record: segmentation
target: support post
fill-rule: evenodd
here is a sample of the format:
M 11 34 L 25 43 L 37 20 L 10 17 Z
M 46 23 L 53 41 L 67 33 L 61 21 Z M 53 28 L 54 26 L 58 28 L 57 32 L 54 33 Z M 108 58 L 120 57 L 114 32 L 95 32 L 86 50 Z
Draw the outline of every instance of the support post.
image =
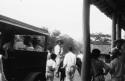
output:
M 89 26 L 90 22 L 89 24 L 90 10 L 90 2 L 89 1 L 91 0 L 83 0 L 83 46 L 84 48 L 83 53 L 84 55 L 82 65 L 82 70 L 81 77 L 82 81 L 91 81 L 90 74 L 90 27 Z
M 117 41 L 119 39 L 121 39 L 121 28 L 119 22 L 119 17 L 117 21 L 116 32 L 116 37 Z
M 45 44 L 44 51 L 47 52 L 48 40 L 48 36 L 45 36 L 45 42 L 44 46 Z
M 116 19 L 117 21 L 116 13 L 114 13 L 112 17 L 112 35 L 111 48 L 115 47 L 114 46 L 114 42 L 116 39 Z

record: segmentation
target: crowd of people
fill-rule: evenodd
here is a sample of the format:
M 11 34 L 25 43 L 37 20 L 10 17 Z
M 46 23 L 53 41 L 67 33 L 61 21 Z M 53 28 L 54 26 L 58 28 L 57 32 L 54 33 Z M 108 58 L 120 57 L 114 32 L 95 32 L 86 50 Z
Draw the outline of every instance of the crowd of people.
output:
M 91 81 L 106 81 L 106 77 L 104 77 L 108 74 L 110 74 L 111 77 L 107 80 L 110 81 L 124 81 L 125 79 L 125 41 L 124 39 L 120 39 L 115 41 L 115 47 L 111 49 L 110 58 L 106 59 L 107 58 L 103 59 L 102 56 L 101 51 L 98 49 L 93 49 L 90 55 L 91 57 L 91 67 L 90 71 L 91 77 Z M 83 55 L 81 51 L 79 55 L 74 54 L 72 46 L 68 48 L 68 52 L 64 55 L 63 56 L 61 52 L 63 51 L 62 46 L 63 48 L 63 42 L 59 42 L 55 48 L 54 47 L 54 51 L 55 52 L 51 51 L 50 58 L 48 58 L 47 63 L 46 80 L 49 81 L 53 81 L 54 79 L 54 77 L 60 77 L 60 81 L 73 81 L 75 70 L 76 70 L 76 68 L 81 76 L 81 70 Z M 49 73 L 48 69 L 51 65 L 52 66 Z M 62 74 L 61 76 L 59 72 L 63 73 Z
M 81 70 L 82 62 L 84 54 L 83 54 L 81 50 L 78 55 L 75 54 L 73 50 L 73 47 L 69 46 L 68 48 L 68 52 L 65 54 L 63 54 L 63 49 L 64 41 L 60 40 L 58 40 L 57 43 L 54 48 L 49 49 L 48 52 L 47 60 L 46 65 L 46 71 L 45 75 L 46 77 L 46 81 L 53 81 L 54 79 L 54 77 L 60 78 L 60 81 L 73 81 L 74 77 L 75 71 L 78 70 L 80 77 L 81 75 Z M 125 40 L 123 39 L 118 39 L 120 40 L 116 40 L 114 44 L 115 44 L 115 47 L 111 49 L 111 56 L 108 60 L 107 62 L 107 59 L 102 59 L 101 55 L 101 51 L 98 49 L 93 49 L 91 53 L 90 54 L 90 58 L 91 62 L 90 66 L 91 66 L 90 72 L 91 76 L 91 81 L 104 81 L 106 80 L 105 76 L 108 74 L 112 75 L 111 76 L 109 80 L 110 81 L 124 81 L 125 79 Z M 15 44 L 14 48 L 18 50 L 22 50 L 35 51 L 33 50 L 39 51 L 44 50 L 44 49 L 36 43 L 40 42 L 34 38 L 34 41 L 30 42 L 27 42 L 27 40 L 32 40 L 29 38 L 25 38 L 25 40 L 23 40 L 18 36 L 16 36 L 16 40 L 12 42 L 15 43 Z M 6 79 L 4 75 L 2 63 L 2 59 L 5 58 L 5 59 L 8 57 L 6 53 L 7 50 L 11 48 L 12 45 L 9 45 L 12 43 L 6 42 L 8 40 L 4 39 L 6 43 L 2 43 L 1 48 L 3 48 L 5 52 L 4 55 L 0 55 L 0 75 L 0 79 Z M 39 42 L 36 42 L 37 41 Z
M 108 73 L 112 76 L 107 80 L 112 81 L 124 81 L 125 79 L 125 59 L 124 61 L 125 57 L 125 40 L 123 39 L 118 39 L 120 40 L 116 40 L 114 44 L 115 44 L 115 47 L 111 49 L 111 55 L 110 62 L 106 62 L 106 60 L 102 60 L 100 59 L 101 53 L 102 52 L 98 49 L 93 49 L 92 53 L 91 56 L 92 54 L 91 61 L 91 69 L 92 67 L 91 72 L 91 77 L 92 81 L 106 81 L 106 79 L 105 75 L 109 74 Z
M 44 50 L 44 46 L 43 48 L 40 44 L 40 39 L 38 37 L 34 37 L 34 38 L 30 36 L 24 36 L 16 35 L 15 38 L 14 45 L 14 49 L 18 50 L 22 50 L 33 51 L 43 52 Z
M 53 81 L 55 75 L 58 79 L 60 76 L 60 81 L 65 81 L 63 80 L 69 81 L 73 81 L 73 79 L 76 67 L 76 56 L 73 52 L 73 48 L 72 47 L 68 47 L 68 51 L 64 56 L 63 51 L 63 43 L 65 43 L 61 40 L 58 40 L 57 43 L 56 47 L 55 45 L 53 52 L 51 49 L 51 55 L 49 52 L 48 57 L 46 68 L 46 80 L 49 81 Z M 54 56 L 54 60 L 53 58 Z

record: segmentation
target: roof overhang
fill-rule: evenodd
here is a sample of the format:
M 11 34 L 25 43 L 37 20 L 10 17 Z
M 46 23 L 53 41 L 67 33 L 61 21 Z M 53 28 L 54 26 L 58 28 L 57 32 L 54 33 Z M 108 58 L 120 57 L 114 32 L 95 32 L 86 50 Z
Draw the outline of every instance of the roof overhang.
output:
M 125 0 L 90 0 L 92 5 L 93 3 L 98 9 L 99 7 L 100 11 L 102 11 L 104 14 L 112 19 L 112 16 L 115 12 L 117 16 L 118 14 L 119 19 L 119 23 L 122 28 L 125 29 L 124 25 L 125 27 Z
M 26 35 L 49 35 L 47 31 L 43 29 L 30 25 L 19 21 L 14 19 L 10 18 L 0 15 L 0 32 L 7 32 L 15 34 Z

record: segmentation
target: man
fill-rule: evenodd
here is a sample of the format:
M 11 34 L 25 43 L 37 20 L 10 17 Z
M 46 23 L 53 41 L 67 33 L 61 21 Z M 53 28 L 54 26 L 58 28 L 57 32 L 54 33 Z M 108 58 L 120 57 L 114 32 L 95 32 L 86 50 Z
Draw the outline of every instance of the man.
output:
M 57 44 L 54 48 L 54 53 L 57 55 L 56 60 L 56 66 L 57 64 L 56 72 L 56 76 L 59 77 L 59 68 L 60 64 L 63 59 L 63 41 L 61 40 L 57 40 Z
M 66 72 L 65 71 L 66 75 L 66 81 L 73 81 L 74 73 L 75 73 L 76 63 L 76 56 L 73 52 L 73 48 L 71 47 L 69 47 L 68 50 L 69 52 L 65 55 L 63 63 L 63 68 L 65 68 Z
M 63 40 L 57 40 L 57 43 L 55 47 L 54 48 L 54 53 L 58 56 L 62 54 L 63 50 Z
M 116 40 L 119 41 L 117 43 L 118 47 L 117 45 L 118 48 L 117 49 L 113 49 L 112 51 L 113 57 L 112 62 L 111 60 L 110 64 L 106 64 L 109 66 L 110 70 L 111 77 L 111 81 L 124 81 L 125 79 L 125 40 L 123 39 L 118 39 L 120 40 Z
M 83 54 L 81 50 L 80 52 L 77 56 L 76 65 L 77 65 L 77 69 L 80 75 L 81 75 L 81 69 L 83 57 Z

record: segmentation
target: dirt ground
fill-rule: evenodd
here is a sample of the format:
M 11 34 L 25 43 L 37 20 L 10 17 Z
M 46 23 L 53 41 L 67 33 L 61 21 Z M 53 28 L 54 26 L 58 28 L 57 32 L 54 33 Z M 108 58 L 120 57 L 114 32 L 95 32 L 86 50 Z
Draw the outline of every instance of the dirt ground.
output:
M 77 70 L 76 70 L 74 78 L 74 81 L 81 81 L 81 78 Z M 105 77 L 105 81 L 110 81 L 111 76 L 109 75 L 111 74 L 107 74 Z M 54 81 L 59 81 L 59 78 L 56 78 L 55 76 Z
M 74 78 L 74 81 L 81 81 L 81 78 L 77 70 L 76 70 Z M 59 81 L 59 78 L 56 78 L 55 76 L 54 81 Z

